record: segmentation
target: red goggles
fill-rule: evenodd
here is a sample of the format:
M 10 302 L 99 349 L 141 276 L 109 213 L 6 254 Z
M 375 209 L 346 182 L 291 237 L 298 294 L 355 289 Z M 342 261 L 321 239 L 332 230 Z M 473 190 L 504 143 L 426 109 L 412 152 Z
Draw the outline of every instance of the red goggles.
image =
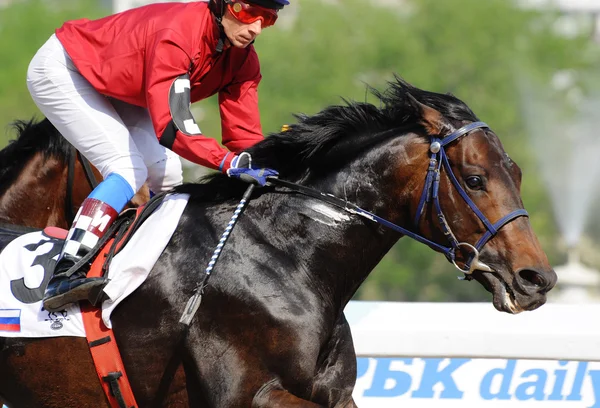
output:
M 268 27 L 274 25 L 278 17 L 278 13 L 276 9 L 271 9 L 252 4 L 249 4 L 241 0 L 227 1 L 227 6 L 232 15 L 239 21 L 244 24 L 251 24 L 258 20 L 261 20 L 262 28 Z

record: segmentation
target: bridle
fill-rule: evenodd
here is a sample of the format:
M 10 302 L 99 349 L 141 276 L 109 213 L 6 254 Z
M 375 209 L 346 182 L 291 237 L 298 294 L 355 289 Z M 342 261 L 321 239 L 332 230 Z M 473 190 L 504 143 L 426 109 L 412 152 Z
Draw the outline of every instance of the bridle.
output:
M 477 269 L 492 272 L 491 268 L 479 261 L 479 253 L 483 247 L 503 226 L 517 218 L 524 216 L 529 217 L 526 209 L 518 209 L 511 212 L 494 223 L 490 222 L 471 199 L 458 181 L 451 168 L 444 147 L 455 141 L 462 136 L 467 135 L 474 130 L 490 128 L 485 122 L 474 122 L 464 126 L 442 139 L 432 138 L 430 146 L 430 161 L 425 184 L 417 209 L 414 223 L 417 227 L 426 203 L 433 201 L 438 220 L 443 232 L 451 246 L 439 248 L 454 265 L 458 269 L 466 274 L 470 274 Z M 484 234 L 474 245 L 464 242 L 458 242 L 446 220 L 440 205 L 438 192 L 439 192 L 440 175 L 442 165 L 453 185 L 465 202 L 473 211 L 485 226 L 487 230 Z M 456 253 L 462 246 L 473 252 L 471 260 L 465 264 L 467 269 L 463 269 L 458 266 L 455 259 Z
M 74 181 L 74 177 L 76 160 L 79 159 L 84 171 L 87 180 L 92 191 L 98 184 L 90 163 L 73 145 L 69 151 L 69 156 L 67 172 L 67 183 L 65 199 L 65 207 L 64 211 L 65 219 L 68 224 L 74 219 L 75 215 L 73 211 L 73 197 L 72 197 Z
M 403 234 L 429 246 L 433 249 L 444 254 L 449 261 L 453 263 L 455 267 L 466 275 L 471 275 L 476 269 L 489 272 L 493 271 L 489 266 L 479 260 L 479 255 L 482 248 L 503 226 L 520 217 L 529 217 L 526 209 L 518 209 L 511 212 L 494 223 L 490 222 L 470 198 L 458 181 L 451 168 L 444 147 L 451 143 L 477 129 L 489 129 L 488 125 L 483 122 L 473 122 L 442 138 L 433 137 L 429 147 L 430 159 L 425 182 L 414 221 L 415 228 L 417 228 L 425 207 L 426 203 L 433 202 L 440 226 L 450 246 L 443 246 L 407 229 L 390 222 L 347 201 L 326 193 L 321 192 L 301 185 L 276 178 L 269 178 L 269 184 L 282 186 L 294 191 L 320 200 L 340 208 L 349 213 L 357 215 Z M 453 233 L 443 213 L 439 199 L 439 186 L 442 165 L 459 194 L 481 221 L 487 230 L 475 244 L 464 242 L 459 242 Z M 463 269 L 458 265 L 456 259 L 457 251 L 460 252 L 462 247 L 468 249 L 472 252 Z

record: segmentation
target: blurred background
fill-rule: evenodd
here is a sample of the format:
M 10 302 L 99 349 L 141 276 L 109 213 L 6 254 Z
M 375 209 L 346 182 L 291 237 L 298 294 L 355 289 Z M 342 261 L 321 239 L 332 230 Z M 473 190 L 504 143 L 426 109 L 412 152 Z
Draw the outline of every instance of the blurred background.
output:
M 313 114 L 328 105 L 341 103 L 342 98 L 378 103 L 367 91 L 367 85 L 382 90 L 395 73 L 418 87 L 437 92 L 450 92 L 466 102 L 499 136 L 509 154 L 523 170 L 522 198 L 535 230 L 560 279 L 551 301 L 575 303 L 599 301 L 600 259 L 600 217 L 596 211 L 600 190 L 600 139 L 595 132 L 600 128 L 600 1 L 567 0 L 555 2 L 539 0 L 292 0 L 293 5 L 284 10 L 277 25 L 264 31 L 256 43 L 264 77 L 259 91 L 264 134 L 280 130 L 281 125 L 295 121 L 293 114 Z M 27 66 L 37 50 L 64 20 L 86 17 L 93 19 L 145 3 L 141 0 L 0 0 L 0 148 L 15 137 L 8 125 L 16 119 L 42 118 L 27 92 L 25 81 Z M 401 239 L 378 266 L 357 293 L 356 299 L 404 301 L 489 301 L 490 295 L 478 284 L 458 281 L 457 272 L 441 255 L 410 239 Z M 195 104 L 192 110 L 204 134 L 220 137 L 220 121 L 215 98 Z M 193 181 L 207 171 L 191 164 L 186 167 L 186 180 Z

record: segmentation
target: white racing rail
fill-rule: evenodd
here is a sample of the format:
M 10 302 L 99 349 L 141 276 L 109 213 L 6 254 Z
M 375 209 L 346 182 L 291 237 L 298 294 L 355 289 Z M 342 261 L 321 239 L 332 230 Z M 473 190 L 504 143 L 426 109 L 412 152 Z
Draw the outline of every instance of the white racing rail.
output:
M 513 315 L 496 311 L 491 303 L 405 303 L 383 302 L 350 302 L 345 311 L 352 330 L 355 348 L 358 356 L 383 357 L 407 357 L 411 356 L 428 357 L 510 358 L 600 361 L 600 327 L 597 323 L 600 316 L 600 304 L 573 305 L 547 304 L 534 311 Z

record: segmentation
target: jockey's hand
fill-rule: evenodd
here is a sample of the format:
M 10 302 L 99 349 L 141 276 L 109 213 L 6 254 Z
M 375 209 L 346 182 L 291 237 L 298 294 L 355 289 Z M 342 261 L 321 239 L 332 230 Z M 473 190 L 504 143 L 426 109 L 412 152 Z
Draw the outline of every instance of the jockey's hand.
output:
M 230 168 L 239 168 L 237 169 L 246 168 L 252 168 L 252 159 L 249 153 L 245 152 L 244 152 L 239 155 L 235 155 L 231 162 Z
M 252 167 L 252 160 L 250 154 L 246 152 L 244 152 L 234 158 L 231 163 L 231 167 L 227 171 L 227 175 L 233 178 L 237 178 L 245 182 L 262 186 L 266 185 L 268 177 L 277 177 L 278 173 L 276 170 L 265 168 L 256 169 Z

